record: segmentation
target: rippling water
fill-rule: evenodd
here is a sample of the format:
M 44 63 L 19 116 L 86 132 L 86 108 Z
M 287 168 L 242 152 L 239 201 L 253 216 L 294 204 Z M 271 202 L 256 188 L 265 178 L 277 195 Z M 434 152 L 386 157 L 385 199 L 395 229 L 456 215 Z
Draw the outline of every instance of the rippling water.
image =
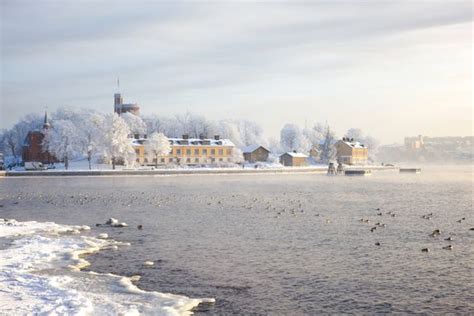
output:
M 216 297 L 216 304 L 199 306 L 196 314 L 291 314 L 350 313 L 364 314 L 383 313 L 474 313 L 474 230 L 472 167 L 425 167 L 422 174 L 400 174 L 395 171 L 374 172 L 370 177 L 330 177 L 318 174 L 125 177 L 88 177 L 0 179 L 0 217 L 94 226 L 112 217 L 128 223 L 128 228 L 93 228 L 91 234 L 106 232 L 114 239 L 131 243 L 132 247 L 103 251 L 90 257 L 91 270 L 127 275 L 143 275 L 137 286 L 144 289 L 185 295 L 191 297 Z M 142 265 L 145 260 L 155 260 L 155 266 L 146 268 Z M 440 229 L 441 236 L 430 237 L 430 232 Z M 442 249 L 449 244 L 454 245 L 452 250 Z M 421 248 L 430 248 L 430 253 L 421 252 Z M 430 219 L 422 219 L 428 213 L 433 213 Z M 135 228 L 142 223 L 143 231 Z M 444 241 L 451 235 L 454 241 Z M 368 224 L 359 219 L 370 219 Z

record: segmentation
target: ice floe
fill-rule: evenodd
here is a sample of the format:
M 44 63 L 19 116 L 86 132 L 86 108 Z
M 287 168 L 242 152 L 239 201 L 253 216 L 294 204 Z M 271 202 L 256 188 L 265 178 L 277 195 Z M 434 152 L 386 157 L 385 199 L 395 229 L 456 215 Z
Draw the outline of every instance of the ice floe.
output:
M 22 222 L 0 219 L 0 237 L 3 237 L 3 246 L 0 251 L 0 313 L 15 315 L 33 314 L 46 315 L 52 314 L 83 315 L 137 315 L 141 314 L 166 315 L 190 315 L 192 308 L 203 302 L 214 302 L 214 299 L 194 299 L 179 295 L 143 291 L 131 282 L 137 280 L 137 276 L 130 278 L 116 275 L 81 271 L 88 263 L 82 255 L 99 251 L 103 249 L 120 247 L 122 244 L 109 239 L 101 239 L 77 234 L 89 228 L 85 226 L 71 226 L 52 223 Z

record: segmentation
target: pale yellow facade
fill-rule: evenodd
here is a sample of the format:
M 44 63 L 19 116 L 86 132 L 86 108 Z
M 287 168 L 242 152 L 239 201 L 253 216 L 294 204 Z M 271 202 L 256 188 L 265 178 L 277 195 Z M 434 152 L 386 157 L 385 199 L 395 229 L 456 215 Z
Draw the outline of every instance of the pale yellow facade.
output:
M 339 140 L 335 145 L 337 152 L 337 158 L 338 162 L 345 164 L 351 165 L 366 164 L 368 161 L 368 148 L 361 144 L 356 142 L 351 142 Z
M 209 164 L 228 163 L 232 163 L 234 145 L 171 145 L 171 150 L 169 154 L 165 156 L 159 156 L 157 164 L 160 165 L 176 164 L 181 165 Z M 134 145 L 136 156 L 136 162 L 142 165 L 155 165 L 154 157 L 147 156 L 144 143 Z

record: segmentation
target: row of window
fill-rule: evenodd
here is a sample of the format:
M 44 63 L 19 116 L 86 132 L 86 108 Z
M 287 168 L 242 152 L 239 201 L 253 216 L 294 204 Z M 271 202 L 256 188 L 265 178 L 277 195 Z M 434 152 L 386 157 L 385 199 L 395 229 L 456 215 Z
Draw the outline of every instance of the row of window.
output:
M 186 163 L 206 163 L 225 162 L 223 161 L 231 162 L 231 158 L 225 158 L 227 159 L 221 158 L 211 158 L 207 159 L 193 158 L 188 158 L 184 159 L 178 158 L 165 158 L 161 157 L 163 158 L 159 158 L 159 163 L 181 163 L 185 162 Z M 144 162 L 145 164 L 150 163 L 149 159 L 148 158 L 144 158 Z M 136 157 L 136 162 L 140 163 L 140 159 Z M 156 163 L 156 158 L 155 158 L 150 162 L 155 163 Z
M 216 152 L 219 156 L 223 156 L 224 154 L 224 149 L 219 149 L 216 151 L 216 149 L 201 149 L 201 155 L 200 153 L 200 149 L 184 149 L 186 150 L 178 149 L 174 149 L 172 154 L 180 156 L 184 154 L 187 156 L 191 156 L 192 154 L 195 156 L 206 156 L 209 154 L 208 153 L 212 156 L 216 155 Z M 232 149 L 226 149 L 225 153 L 229 157 L 232 153 Z M 137 147 L 135 150 L 136 154 L 140 154 L 140 151 Z
M 200 155 L 204 156 L 208 155 L 209 152 L 210 154 L 211 155 L 216 155 L 216 152 L 221 156 L 224 155 L 224 149 L 219 149 L 216 151 L 216 149 L 201 149 L 201 155 L 200 153 L 200 149 L 187 149 L 183 150 L 183 149 L 178 148 L 173 150 L 175 155 L 180 155 L 184 154 L 187 156 L 191 156 L 192 154 L 196 156 L 200 156 Z M 231 155 L 232 151 L 231 149 L 226 149 L 226 153 L 227 155 Z

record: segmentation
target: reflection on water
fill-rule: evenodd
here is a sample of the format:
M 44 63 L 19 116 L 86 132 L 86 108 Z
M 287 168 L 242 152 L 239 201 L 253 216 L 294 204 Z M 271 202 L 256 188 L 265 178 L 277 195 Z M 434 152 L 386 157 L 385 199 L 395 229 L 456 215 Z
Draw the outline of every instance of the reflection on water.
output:
M 163 177 L 55 178 L 5 179 L 0 181 L 1 204 L 0 217 L 9 217 L 21 220 L 49 220 L 67 224 L 86 224 L 92 226 L 113 217 L 130 224 L 127 228 L 93 228 L 91 235 L 105 232 L 115 239 L 132 243 L 131 248 L 104 251 L 90 258 L 92 270 L 128 275 L 143 275 L 138 285 L 144 289 L 181 294 L 191 297 L 216 297 L 215 305 L 201 306 L 196 313 L 211 314 L 241 313 L 246 314 L 386 313 L 468 313 L 474 311 L 472 264 L 474 260 L 473 237 L 473 217 L 472 167 L 445 168 L 424 168 L 422 174 L 400 174 L 395 171 L 374 172 L 370 177 L 330 177 L 314 174 L 187 176 Z M 154 260 L 155 266 L 143 267 L 144 260 Z M 440 230 L 440 236 L 429 236 L 436 229 Z M 451 243 L 453 250 L 442 249 Z M 429 220 L 421 217 L 432 212 Z M 142 230 L 135 229 L 138 224 L 144 225 Z M 421 248 L 430 248 L 427 254 Z M 451 236 L 453 241 L 444 240 Z

